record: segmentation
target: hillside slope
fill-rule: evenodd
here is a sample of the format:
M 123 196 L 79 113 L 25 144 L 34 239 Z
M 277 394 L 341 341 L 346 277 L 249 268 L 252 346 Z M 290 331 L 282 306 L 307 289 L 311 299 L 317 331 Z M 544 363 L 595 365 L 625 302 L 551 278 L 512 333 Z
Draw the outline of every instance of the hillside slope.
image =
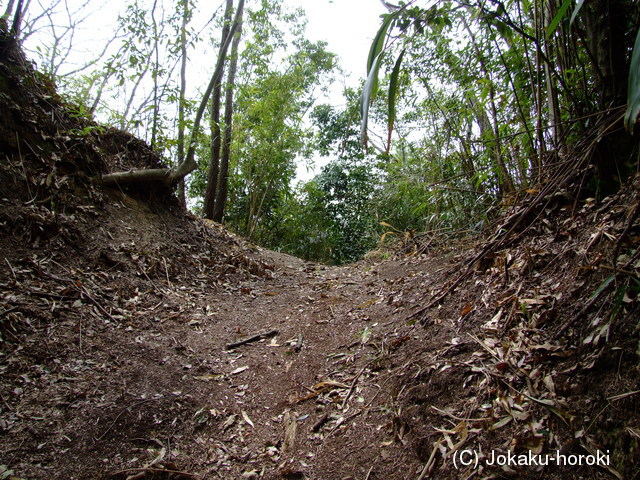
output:
M 601 202 L 574 199 L 569 190 L 552 195 L 515 229 L 509 228 L 527 207 L 514 208 L 486 238 L 465 239 L 427 251 L 417 242 L 386 261 L 368 261 L 341 268 L 321 266 L 258 248 L 179 209 L 170 192 L 160 189 L 102 189 L 91 184 L 90 178 L 100 172 L 159 165 L 162 161 L 141 142 L 123 132 L 103 128 L 74 116 L 74 108 L 58 97 L 54 88 L 15 55 L 6 55 L 0 65 L 0 252 L 0 453 L 0 478 L 48 479 L 255 478 L 317 479 L 532 478 L 639 478 L 640 405 L 638 276 L 639 184 Z M 585 461 L 600 450 L 608 456 L 604 465 L 490 465 L 493 455 L 556 454 Z M 494 241 L 508 231 L 506 242 Z

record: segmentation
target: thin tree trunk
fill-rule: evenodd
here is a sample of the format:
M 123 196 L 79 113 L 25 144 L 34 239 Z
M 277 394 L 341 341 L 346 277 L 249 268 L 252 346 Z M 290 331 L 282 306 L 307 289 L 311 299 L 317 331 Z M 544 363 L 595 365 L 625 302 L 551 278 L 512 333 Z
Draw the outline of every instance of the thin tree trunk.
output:
M 622 127 L 621 116 L 616 108 L 626 105 L 629 67 L 626 56 L 632 47 L 633 37 L 625 38 L 626 26 L 629 18 L 637 18 L 638 11 L 637 2 L 626 0 L 593 0 L 585 3 L 584 17 L 589 48 L 593 54 L 592 67 L 596 74 L 596 85 L 600 92 L 599 109 L 601 113 L 601 124 L 611 124 L 618 123 L 619 128 L 608 129 L 602 133 L 593 157 L 598 173 L 598 187 L 603 196 L 616 191 L 633 170 L 631 158 L 637 154 L 638 140 L 627 134 Z
M 13 37 L 17 39 L 20 33 L 22 21 L 23 14 L 25 13 L 23 10 L 23 0 L 19 0 L 16 9 L 13 22 L 10 33 Z
M 219 222 L 223 221 L 228 192 L 229 165 L 230 161 L 232 136 L 233 108 L 233 94 L 235 86 L 235 79 L 237 71 L 239 45 L 242 33 L 242 17 L 243 1 L 241 1 L 239 7 L 239 25 L 232 46 L 230 63 L 225 98 L 225 109 L 224 118 L 225 126 L 218 184 L 213 214 L 213 220 Z
M 153 29 L 155 60 L 152 73 L 153 85 L 153 110 L 151 139 L 150 144 L 151 148 L 155 148 L 157 135 L 158 125 L 159 106 L 158 105 L 158 80 L 159 60 L 159 49 L 158 26 L 155 16 L 157 4 L 157 0 L 154 1 L 151 12 L 151 16 Z
M 149 63 L 153 52 L 151 50 L 145 59 L 145 67 L 141 74 L 138 77 L 133 87 L 126 106 L 121 118 L 120 123 L 120 128 L 125 131 L 129 123 L 128 116 L 134 101 L 137 90 L 149 70 Z
M 490 139 L 491 146 L 490 149 L 493 160 L 498 168 L 498 183 L 501 194 L 509 194 L 515 191 L 513 180 L 506 166 L 502 152 L 496 103 L 495 98 L 495 89 L 493 81 L 483 59 L 482 53 L 479 48 L 475 35 L 466 21 L 463 19 L 464 26 L 471 39 L 473 47 L 482 71 L 489 85 L 489 97 L 491 110 L 493 121 L 487 126 L 493 130 L 493 139 Z M 488 121 L 486 114 L 479 104 L 480 109 Z
M 2 20 L 4 20 L 6 22 L 9 18 L 13 10 L 14 2 L 14 0 L 9 0 L 9 1 L 4 14 L 3 13 Z
M 213 219 L 216 199 L 220 165 L 221 143 L 220 112 L 222 89 L 221 81 L 214 86 L 211 105 L 211 133 L 210 162 L 206 187 L 203 212 L 206 219 Z M 233 5 L 233 0 L 227 0 L 221 39 L 221 48 L 225 40 L 229 34 Z
M 557 151 L 560 146 L 561 135 L 562 136 L 560 123 L 561 117 L 558 103 L 557 90 L 550 62 L 545 62 L 545 73 L 547 92 L 547 104 L 549 119 L 549 124 L 552 134 L 552 141 L 555 155 L 557 155 Z M 544 19 L 545 31 L 551 22 L 555 13 L 552 9 L 551 3 L 547 3 L 544 7 Z M 545 55 L 550 61 L 554 56 L 553 43 L 548 40 L 545 44 L 546 50 Z
M 185 111 L 186 77 L 187 51 L 186 30 L 189 19 L 189 0 L 182 0 L 183 4 L 182 21 L 180 33 L 181 64 L 180 71 L 180 84 L 178 110 L 178 131 L 177 164 L 181 164 L 184 160 L 185 128 Z M 182 207 L 186 207 L 186 188 L 184 178 L 179 181 L 178 188 L 178 200 Z
M 536 104 L 536 129 L 538 145 L 537 151 L 538 155 L 533 178 L 540 179 L 543 171 L 544 157 L 546 146 L 544 138 L 544 133 L 542 121 L 543 102 L 542 83 L 542 65 L 540 40 L 543 35 L 540 19 L 540 11 L 541 9 L 539 0 L 534 3 L 534 25 L 536 40 L 535 39 L 536 55 L 536 82 L 535 80 L 536 90 L 535 96 Z

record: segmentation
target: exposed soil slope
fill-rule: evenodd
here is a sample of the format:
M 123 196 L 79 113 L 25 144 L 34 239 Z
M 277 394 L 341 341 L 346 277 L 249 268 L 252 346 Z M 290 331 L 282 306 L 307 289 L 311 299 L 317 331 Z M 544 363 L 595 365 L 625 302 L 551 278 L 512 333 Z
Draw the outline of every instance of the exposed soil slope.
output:
M 120 131 L 104 130 L 73 116 L 54 90 L 16 57 L 6 57 L 0 65 L 0 145 L 3 154 L 0 181 L 0 478 L 51 479 L 251 478 L 337 480 L 453 478 L 640 478 L 639 313 L 637 295 L 640 188 L 636 185 L 598 204 L 555 195 L 536 211 L 536 218 L 494 249 L 491 238 L 466 239 L 425 252 L 417 241 L 384 262 L 371 260 L 341 268 L 320 266 L 259 248 L 180 210 L 166 190 L 103 190 L 90 184 L 91 175 L 131 167 L 157 166 L 161 160 L 141 142 Z M 557 449 L 576 458 L 607 451 L 609 464 L 601 466 L 490 466 L 491 454 L 553 454 Z M 478 464 L 463 466 L 458 461 L 463 450 L 478 454 Z M 518 214 L 517 208 L 490 234 L 500 235 Z

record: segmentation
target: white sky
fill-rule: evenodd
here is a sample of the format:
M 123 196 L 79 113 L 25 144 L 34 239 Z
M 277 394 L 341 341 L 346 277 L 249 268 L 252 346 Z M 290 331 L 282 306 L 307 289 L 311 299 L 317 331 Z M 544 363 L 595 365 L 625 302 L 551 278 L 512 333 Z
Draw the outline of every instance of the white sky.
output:
M 366 75 L 366 63 L 370 45 L 381 23 L 380 15 L 387 12 L 379 0 L 285 0 L 285 3 L 293 7 L 301 7 L 307 12 L 308 22 L 308 37 L 312 40 L 324 40 L 328 42 L 328 50 L 340 55 L 344 69 L 355 74 L 355 79 L 362 78 Z
M 337 54 L 341 59 L 341 64 L 345 71 L 354 75 L 349 84 L 353 85 L 365 76 L 366 60 L 371 42 L 381 23 L 380 15 L 387 12 L 379 0 L 283 0 L 283 3 L 292 9 L 301 8 L 306 11 L 308 20 L 307 37 L 311 40 L 324 40 L 328 42 L 328 50 Z M 81 54 L 79 64 L 88 56 L 94 55 L 99 45 L 112 36 L 117 15 L 123 11 L 123 2 L 116 0 L 92 0 L 82 17 L 88 13 L 86 21 L 81 23 L 74 38 L 74 50 Z M 214 12 L 207 9 L 217 9 L 222 6 L 223 0 L 214 1 L 207 5 L 200 2 L 200 16 L 210 15 Z M 41 9 L 40 5 L 44 6 L 59 0 L 39 0 L 29 12 L 36 16 Z M 84 4 L 87 0 L 69 0 L 71 10 Z M 199 44 L 191 52 L 192 60 L 202 48 L 203 44 Z M 40 40 L 37 35 L 28 42 L 32 49 Z M 66 18 L 60 15 L 55 21 L 64 23 Z

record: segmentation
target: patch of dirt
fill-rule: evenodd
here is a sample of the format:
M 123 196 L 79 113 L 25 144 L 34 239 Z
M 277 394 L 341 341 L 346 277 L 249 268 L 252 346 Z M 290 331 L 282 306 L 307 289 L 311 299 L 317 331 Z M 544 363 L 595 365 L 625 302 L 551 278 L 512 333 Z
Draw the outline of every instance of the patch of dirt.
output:
M 637 183 L 603 202 L 550 200 L 529 227 L 517 231 L 498 248 L 486 248 L 505 229 L 502 224 L 481 238 L 459 240 L 418 255 L 420 245 L 384 260 L 370 260 L 344 267 L 326 267 L 256 247 L 213 223 L 202 221 L 181 210 L 165 191 L 99 189 L 87 177 L 111 169 L 159 165 L 160 159 L 143 144 L 122 132 L 100 132 L 87 122 L 71 119 L 50 85 L 6 60 L 1 66 L 0 125 L 16 133 L 16 140 L 4 137 L 0 181 L 0 479 L 303 479 L 326 480 L 516 478 L 638 478 L 640 461 L 638 256 L 640 188 Z M 582 458 L 606 452 L 607 465 L 494 465 L 492 457 L 529 454 Z

